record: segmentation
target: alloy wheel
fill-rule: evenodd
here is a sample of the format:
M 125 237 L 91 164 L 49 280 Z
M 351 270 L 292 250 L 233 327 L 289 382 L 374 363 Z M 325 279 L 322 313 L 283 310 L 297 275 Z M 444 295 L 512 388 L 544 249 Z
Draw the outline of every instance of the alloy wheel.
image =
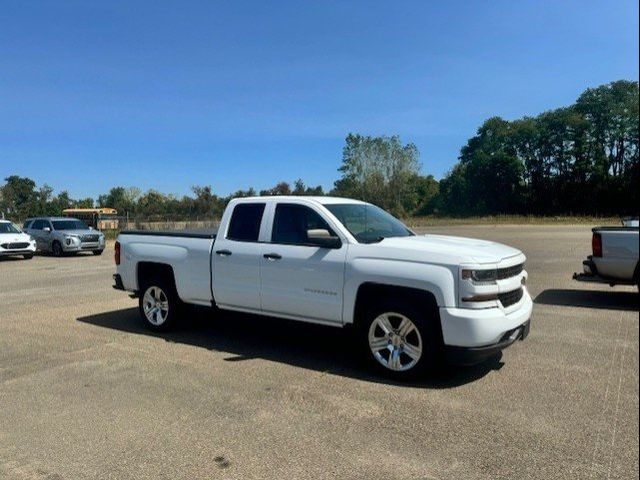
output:
M 146 319 L 154 326 L 161 326 L 167 319 L 169 312 L 169 304 L 167 296 L 161 288 L 156 286 L 150 286 L 145 292 L 143 299 L 143 308 Z
M 386 368 L 393 371 L 407 371 L 414 367 L 419 361 L 423 354 L 423 344 L 421 335 L 415 324 L 407 316 L 394 312 L 386 312 L 375 318 L 370 327 L 368 337 L 370 349 L 375 359 Z

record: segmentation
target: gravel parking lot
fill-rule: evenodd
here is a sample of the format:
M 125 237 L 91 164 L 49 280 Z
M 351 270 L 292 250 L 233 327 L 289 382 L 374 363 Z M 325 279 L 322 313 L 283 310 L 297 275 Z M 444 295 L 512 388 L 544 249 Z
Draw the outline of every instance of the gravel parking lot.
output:
M 349 337 L 341 330 L 241 315 L 193 311 L 175 333 L 159 335 L 149 333 L 138 319 L 135 301 L 112 289 L 113 255 L 56 258 L 39 256 L 29 261 L 0 259 L 0 479 L 66 479 L 363 478 L 423 479 L 440 478 L 638 478 L 638 295 L 635 288 L 579 285 L 570 278 L 590 249 L 590 228 L 581 226 L 462 226 L 427 231 L 492 239 L 521 248 L 528 257 L 529 287 L 536 302 L 530 337 L 506 350 L 501 360 L 478 367 L 452 370 L 443 376 L 409 384 L 394 384 L 370 375 L 350 350 Z

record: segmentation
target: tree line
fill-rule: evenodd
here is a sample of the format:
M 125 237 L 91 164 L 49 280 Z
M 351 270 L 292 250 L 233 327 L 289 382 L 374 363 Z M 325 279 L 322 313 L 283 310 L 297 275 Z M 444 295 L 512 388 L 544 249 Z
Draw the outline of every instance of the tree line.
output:
M 252 188 L 237 191 L 226 197 L 219 196 L 214 193 L 211 186 L 195 186 L 191 188 L 192 194 L 179 197 L 152 189 L 143 193 L 139 188 L 116 186 L 97 198 L 73 199 L 66 190 L 53 196 L 53 189 L 47 184 L 38 188 L 33 180 L 29 178 L 13 175 L 5 178 L 5 184 L 0 187 L 0 211 L 8 218 L 19 220 L 37 216 L 58 216 L 66 208 L 85 208 L 104 207 L 115 208 L 121 216 L 151 220 L 158 219 L 187 220 L 219 218 L 227 204 L 232 198 L 262 195 L 325 195 L 321 186 L 307 187 L 302 180 L 296 180 L 291 187 L 288 182 L 281 182 L 270 189 L 257 191 Z
M 548 215 L 611 215 L 638 214 L 639 149 L 638 118 L 639 82 L 621 80 L 584 91 L 573 105 L 511 121 L 496 117 L 486 120 L 462 148 L 457 163 L 439 182 L 431 175 L 422 175 L 418 148 L 412 143 L 404 144 L 397 135 L 376 137 L 350 134 L 345 139 L 339 178 L 328 193 L 320 186 L 307 186 L 301 178 L 291 184 L 284 181 L 267 190 L 239 190 L 227 196 L 218 196 L 210 186 L 193 186 L 190 194 L 180 197 L 151 190 L 144 192 L 137 188 L 117 186 L 96 198 L 72 199 L 66 190 L 54 195 L 52 187 L 45 185 L 38 188 L 33 180 L 15 175 L 7 177 L 0 191 L 0 212 L 17 220 L 39 215 L 59 215 L 64 208 L 103 206 L 117 209 L 121 215 L 149 219 L 202 219 L 219 217 L 227 204 L 233 198 L 260 195 L 334 195 L 360 199 L 376 204 L 401 217 L 424 215 L 452 215 L 457 216 L 507 214 Z
M 639 117 L 638 82 L 618 81 L 583 92 L 573 105 L 513 121 L 507 121 L 497 117 L 486 120 L 476 133 L 461 150 L 459 161 L 439 184 L 438 208 L 449 214 L 464 215 L 479 215 L 497 213 L 518 213 L 542 215 L 561 214 L 638 214 L 639 147 L 638 124 Z

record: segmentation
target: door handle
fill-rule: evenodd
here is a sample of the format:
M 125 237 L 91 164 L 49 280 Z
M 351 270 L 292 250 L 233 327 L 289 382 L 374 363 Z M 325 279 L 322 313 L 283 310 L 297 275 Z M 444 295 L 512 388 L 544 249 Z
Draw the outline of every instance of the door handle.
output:
M 226 250 L 217 250 L 215 253 L 220 256 L 226 257 L 232 255 L 232 252 L 228 250 L 224 249 Z
M 268 260 L 278 260 L 282 258 L 282 256 L 276 253 L 271 253 L 267 254 L 264 254 L 263 257 Z

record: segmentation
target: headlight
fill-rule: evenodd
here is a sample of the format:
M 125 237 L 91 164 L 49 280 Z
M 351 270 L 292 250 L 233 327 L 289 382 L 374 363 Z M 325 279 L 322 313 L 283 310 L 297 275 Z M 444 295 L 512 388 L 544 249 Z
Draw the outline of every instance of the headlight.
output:
M 70 245 L 73 243 L 78 243 L 81 241 L 80 240 L 79 236 L 75 235 L 64 234 L 65 241 L 66 245 Z
M 464 280 L 471 280 L 477 283 L 493 283 L 497 281 L 497 269 L 480 270 L 462 269 L 461 272 L 461 278 Z

